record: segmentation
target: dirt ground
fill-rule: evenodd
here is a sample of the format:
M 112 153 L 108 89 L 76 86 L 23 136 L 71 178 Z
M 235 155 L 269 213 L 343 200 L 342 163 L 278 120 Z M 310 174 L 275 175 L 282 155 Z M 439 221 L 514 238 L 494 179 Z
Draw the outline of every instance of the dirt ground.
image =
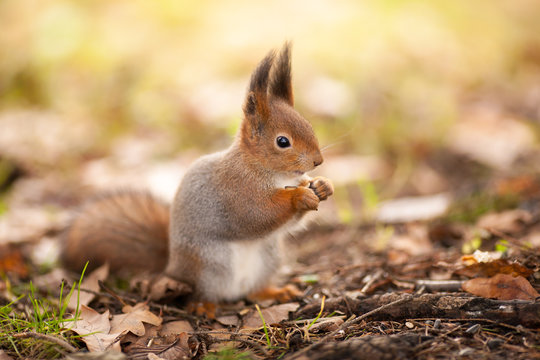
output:
M 242 1 L 79 2 L 0 0 L 0 21 L 6 30 L 0 34 L 0 360 L 25 359 L 434 359 L 540 359 L 540 13 L 537 1 L 382 1 L 252 2 Z M 288 39 L 295 42 L 292 61 L 296 109 L 312 123 L 325 159 L 315 174 L 332 179 L 336 193 L 322 204 L 311 227 L 286 239 L 284 266 L 275 283 L 288 291 L 278 299 L 210 305 L 189 302 L 189 287 L 159 276 L 113 277 L 106 266 L 77 275 L 63 270 L 58 261 L 60 236 L 79 206 L 94 195 L 119 189 L 144 189 L 170 201 L 184 172 L 198 157 L 229 147 L 240 122 L 251 72 L 271 48 L 278 48 Z
M 104 358 L 153 359 L 201 358 L 218 359 L 470 359 L 540 359 L 540 304 L 538 300 L 540 256 L 537 237 L 540 233 L 539 212 L 521 202 L 521 208 L 510 209 L 482 217 L 473 224 L 444 219 L 387 224 L 314 225 L 306 232 L 291 236 L 287 245 L 289 257 L 281 277 L 281 283 L 296 286 L 302 294 L 281 304 L 272 300 L 255 303 L 247 301 L 218 305 L 214 315 L 207 311 L 198 315 L 188 308 L 182 288 L 167 283 L 159 290 L 148 290 L 149 279 L 128 282 L 115 280 L 103 268 L 85 276 L 81 287 L 81 304 L 86 304 L 75 327 L 68 325 L 57 334 L 36 338 L 32 331 L 3 333 L 11 342 L 3 341 L 0 358 L 52 358 L 63 356 L 72 359 L 87 359 L 96 351 Z M 57 298 L 61 279 L 75 279 L 56 267 L 41 271 L 30 254 L 41 251 L 48 237 L 55 243 L 58 230 L 48 222 L 40 239 L 3 245 L 1 264 L 3 269 L 1 304 L 6 305 L 27 281 L 32 280 L 39 296 Z M 22 312 L 31 305 L 28 297 L 15 301 Z M 124 322 L 123 330 L 114 330 L 117 318 Z M 27 344 L 20 341 L 33 339 L 27 351 L 20 350 Z M 48 353 L 36 344 L 49 344 Z M 476 248 L 474 255 L 463 255 L 472 252 L 467 246 Z M 73 339 L 75 333 L 86 336 Z M 109 332 L 103 337 L 94 334 Z M 100 327 L 105 322 L 111 326 Z

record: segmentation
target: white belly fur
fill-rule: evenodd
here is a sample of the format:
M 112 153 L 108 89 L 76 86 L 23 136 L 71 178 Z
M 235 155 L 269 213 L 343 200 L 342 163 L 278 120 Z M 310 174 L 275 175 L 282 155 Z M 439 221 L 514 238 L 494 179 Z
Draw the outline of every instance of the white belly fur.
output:
M 233 298 L 244 296 L 257 289 L 268 280 L 264 278 L 269 276 L 268 271 L 268 265 L 263 263 L 264 258 L 263 253 L 265 248 L 272 245 L 270 243 L 278 240 L 273 236 L 274 240 L 270 238 L 258 241 L 235 242 L 230 244 L 231 258 L 231 263 L 232 275 L 228 290 L 229 295 Z

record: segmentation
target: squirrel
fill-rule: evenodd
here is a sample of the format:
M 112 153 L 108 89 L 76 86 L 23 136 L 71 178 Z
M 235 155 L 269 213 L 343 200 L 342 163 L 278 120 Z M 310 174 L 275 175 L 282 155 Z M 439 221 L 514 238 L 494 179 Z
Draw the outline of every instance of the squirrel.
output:
M 261 290 L 278 268 L 280 260 L 278 242 L 307 212 L 318 209 L 319 203 L 333 194 L 333 184 L 324 177 L 309 178 L 306 174 L 321 164 L 323 159 L 316 136 L 310 123 L 295 110 L 291 78 L 290 44 L 286 42 L 280 52 L 270 51 L 258 65 L 252 74 L 243 106 L 243 120 L 231 146 L 226 150 L 201 157 L 189 167 L 170 206 L 147 193 L 123 191 L 100 196 L 84 205 L 68 226 L 64 234 L 61 249 L 61 260 L 66 268 L 80 272 L 87 262 L 94 268 L 108 261 L 112 271 L 124 271 L 160 273 L 175 280 L 187 283 L 194 289 L 194 295 L 202 300 L 212 302 L 237 300 Z

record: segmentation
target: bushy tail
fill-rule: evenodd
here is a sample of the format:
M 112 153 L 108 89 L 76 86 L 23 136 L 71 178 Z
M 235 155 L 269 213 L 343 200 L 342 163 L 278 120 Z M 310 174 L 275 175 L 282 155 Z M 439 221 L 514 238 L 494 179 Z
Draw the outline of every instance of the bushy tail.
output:
M 61 259 L 66 268 L 76 271 L 81 271 L 88 260 L 90 270 L 108 262 L 112 272 L 120 273 L 161 272 L 166 266 L 168 259 L 168 244 L 169 206 L 147 192 L 121 191 L 100 196 L 88 202 L 81 208 L 62 236 Z

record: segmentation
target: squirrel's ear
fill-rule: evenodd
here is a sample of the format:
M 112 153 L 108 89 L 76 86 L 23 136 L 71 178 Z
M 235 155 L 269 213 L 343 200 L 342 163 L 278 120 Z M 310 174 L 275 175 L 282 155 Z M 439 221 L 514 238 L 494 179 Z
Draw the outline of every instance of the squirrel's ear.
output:
M 248 116 L 258 114 L 264 119 L 267 119 L 269 115 L 269 109 L 267 91 L 268 90 L 269 74 L 273 62 L 275 57 L 275 51 L 270 51 L 266 56 L 259 64 L 251 76 L 249 88 L 243 108 L 245 115 Z
M 291 44 L 286 41 L 279 55 L 277 62 L 274 67 L 271 79 L 270 88 L 270 93 L 274 96 L 285 100 L 289 105 L 294 106 L 294 100 L 291 79 L 291 61 L 290 54 Z

